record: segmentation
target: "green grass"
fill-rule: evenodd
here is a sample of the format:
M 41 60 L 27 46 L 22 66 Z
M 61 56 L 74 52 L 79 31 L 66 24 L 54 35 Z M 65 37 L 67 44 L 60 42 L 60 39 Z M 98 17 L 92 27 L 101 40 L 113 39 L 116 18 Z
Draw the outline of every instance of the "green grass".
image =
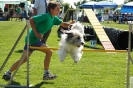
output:
M 43 62 L 45 54 L 42 53 L 38 51 L 35 51 L 30 58 L 30 84 L 32 84 L 35 86 L 32 88 L 125 88 L 126 77 L 126 73 L 127 53 L 115 53 L 95 52 L 84 52 L 81 61 L 77 64 L 75 64 L 69 55 L 67 57 L 63 63 L 59 61 L 57 53 L 57 51 L 53 51 L 53 54 L 51 60 L 50 67 L 50 71 L 53 73 L 58 75 L 58 78 L 54 80 L 48 81 L 44 81 L 42 80 L 43 72 Z M 0 64 L 2 65 L 10 51 L 17 39 L 25 25 L 25 22 L 14 21 L 10 21 L 6 22 L 7 21 L 1 21 L 0 24 Z M 2 77 L 3 73 L 8 70 L 15 61 L 20 58 L 23 49 L 24 43 L 24 38 L 26 34 L 26 32 L 25 32 L 8 61 L 0 75 Z M 16 80 L 13 81 L 12 84 L 21 85 L 26 85 L 26 64 L 23 64 L 20 68 L 15 76 Z M 57 31 L 58 27 L 54 26 L 49 38 L 48 39 L 47 44 L 51 47 L 58 47 L 59 38 L 57 36 Z M 102 23 L 102 25 L 128 30 L 128 25 L 118 24 L 112 23 L 108 24 L 106 23 Z M 0 84 L 2 84 L 6 85 L 8 83 L 0 78 Z M 88 46 L 84 48 L 89 48 L 89 42 L 86 42 L 86 46 Z M 99 48 L 103 48 L 99 45 L 95 46 Z M 133 72 L 130 74 L 133 75 Z
M 110 23 L 105 22 L 100 24 L 103 24 L 101 25 L 108 26 L 114 28 L 122 29 L 125 30 L 129 30 L 128 26 L 130 25 L 126 24 L 118 24 L 114 22 L 108 22 Z

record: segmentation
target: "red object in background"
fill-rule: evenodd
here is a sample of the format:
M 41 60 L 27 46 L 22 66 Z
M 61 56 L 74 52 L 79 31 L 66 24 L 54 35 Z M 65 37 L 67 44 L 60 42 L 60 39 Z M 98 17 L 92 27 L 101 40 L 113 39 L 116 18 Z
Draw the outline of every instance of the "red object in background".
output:
M 5 4 L 4 11 L 4 12 L 8 12 L 9 4 Z
M 5 8 L 8 8 L 10 6 L 7 4 L 5 4 Z

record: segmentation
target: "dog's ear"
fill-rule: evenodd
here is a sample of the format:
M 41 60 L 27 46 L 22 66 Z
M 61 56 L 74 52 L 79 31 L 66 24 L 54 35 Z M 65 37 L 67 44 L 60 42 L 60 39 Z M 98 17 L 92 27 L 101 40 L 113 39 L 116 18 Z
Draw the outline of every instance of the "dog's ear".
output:
M 68 36 L 68 38 L 71 38 L 75 35 L 71 32 L 65 34 L 69 35 Z

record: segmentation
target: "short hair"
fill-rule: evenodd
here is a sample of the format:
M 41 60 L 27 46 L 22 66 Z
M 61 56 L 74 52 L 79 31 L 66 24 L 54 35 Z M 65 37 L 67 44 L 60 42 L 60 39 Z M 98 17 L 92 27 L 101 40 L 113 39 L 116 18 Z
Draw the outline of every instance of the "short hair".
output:
M 61 4 L 58 2 L 51 1 L 48 3 L 47 10 L 48 8 L 48 12 L 50 12 L 50 9 L 55 9 L 56 6 Z

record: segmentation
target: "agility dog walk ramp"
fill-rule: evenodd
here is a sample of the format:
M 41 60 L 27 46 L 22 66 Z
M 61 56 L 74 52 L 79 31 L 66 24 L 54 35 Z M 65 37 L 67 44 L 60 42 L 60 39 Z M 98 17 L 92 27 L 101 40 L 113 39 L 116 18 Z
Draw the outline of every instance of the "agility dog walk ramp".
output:
M 94 30 L 102 45 L 105 50 L 115 50 L 115 49 L 107 35 L 104 30 L 102 26 L 97 18 L 95 14 L 92 10 L 93 9 L 84 9 L 84 13 L 85 12 L 87 17 L 90 22 L 90 23 L 94 29 Z

